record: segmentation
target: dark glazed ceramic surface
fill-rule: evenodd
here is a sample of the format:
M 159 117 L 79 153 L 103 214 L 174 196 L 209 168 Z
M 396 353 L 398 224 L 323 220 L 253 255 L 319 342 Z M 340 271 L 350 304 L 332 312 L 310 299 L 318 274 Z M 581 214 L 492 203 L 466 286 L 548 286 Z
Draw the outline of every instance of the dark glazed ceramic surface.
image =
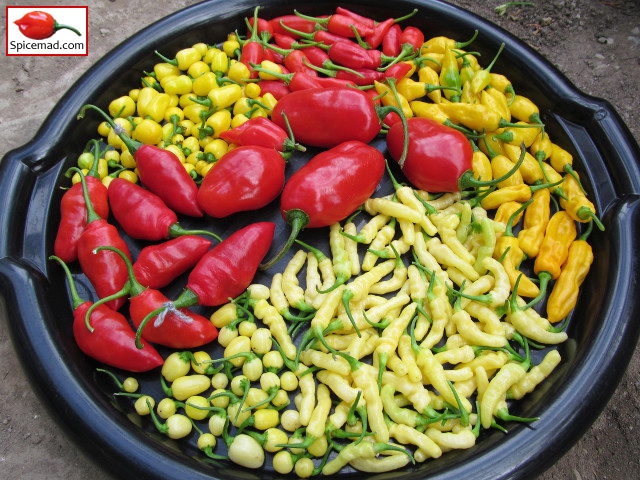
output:
M 46 260 L 52 251 L 63 187 L 69 183 L 63 174 L 95 132 L 99 119 L 88 116 L 81 122 L 75 118 L 82 105 L 92 103 L 102 106 L 137 85 L 141 74 L 157 61 L 152 52 L 161 45 L 164 52 L 171 52 L 200 41 L 217 43 L 236 27 L 241 30 L 255 3 L 211 1 L 192 6 L 152 25 L 119 46 L 86 73 L 55 107 L 32 142 L 6 155 L 0 164 L 0 196 L 5 204 L 0 214 L 0 284 L 12 338 L 37 393 L 80 445 L 121 478 L 223 478 L 227 479 L 278 478 L 269 469 L 253 472 L 226 463 L 212 464 L 204 461 L 193 442 L 173 442 L 154 432 L 148 421 L 132 413 L 129 402 L 111 398 L 113 387 L 108 378 L 95 375 L 96 364 L 77 351 L 71 331 L 71 306 L 61 270 Z M 507 436 L 497 432 L 483 434 L 473 449 L 448 453 L 439 458 L 390 474 L 399 479 L 435 478 L 531 478 L 549 466 L 581 435 L 604 406 L 627 365 L 639 334 L 640 301 L 635 293 L 640 276 L 640 257 L 637 252 L 640 235 L 640 182 L 639 149 L 611 106 L 602 100 L 582 95 L 554 67 L 506 32 L 466 12 L 436 1 L 394 2 L 375 0 L 339 4 L 381 19 L 419 9 L 418 13 L 409 23 L 421 28 L 430 36 L 445 35 L 460 39 L 470 38 L 476 28 L 480 32 L 473 47 L 489 59 L 503 41 L 507 46 L 494 70 L 508 76 L 518 92 L 539 104 L 550 136 L 574 155 L 576 166 L 605 223 L 606 231 L 592 234 L 595 260 L 571 319 L 568 332 L 571 340 L 560 347 L 563 363 L 546 383 L 516 406 L 514 414 L 542 417 L 530 427 L 511 425 Z M 289 231 L 280 218 L 277 201 L 259 212 L 238 215 L 229 221 L 183 219 L 182 226 L 208 228 L 224 236 L 256 219 L 278 221 L 274 249 L 283 243 Z M 294 8 L 313 15 L 333 12 L 337 3 L 274 1 L 262 2 L 261 13 L 266 18 L 291 13 Z M 144 391 L 158 391 L 158 374 L 140 376 Z M 76 267 L 75 274 L 81 296 L 90 297 L 92 290 Z M 311 150 L 292 159 L 288 175 L 316 152 Z M 327 236 L 325 231 L 305 231 L 301 239 L 319 242 Z M 372 476 L 349 471 L 337 477 L 368 478 Z M 376 195 L 390 191 L 390 182 L 385 179 Z M 128 239 L 134 255 L 143 246 Z M 177 285 L 167 291 L 171 297 L 182 288 Z M 384 150 L 384 142 L 377 140 L 375 146 Z

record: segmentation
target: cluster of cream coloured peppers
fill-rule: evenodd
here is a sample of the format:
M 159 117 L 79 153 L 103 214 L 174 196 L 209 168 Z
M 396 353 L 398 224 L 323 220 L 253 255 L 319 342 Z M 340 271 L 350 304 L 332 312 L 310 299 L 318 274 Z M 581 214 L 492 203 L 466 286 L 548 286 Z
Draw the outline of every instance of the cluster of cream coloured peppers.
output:
M 358 214 L 329 228 L 331 256 L 302 242 L 283 272 L 274 274 L 271 285 L 252 285 L 245 293 L 212 313 L 211 321 L 219 328 L 223 357 L 212 359 L 206 351 L 172 353 L 161 370 L 166 397 L 158 401 L 138 391 L 131 379 L 121 383 L 115 376 L 120 395 L 136 396 L 135 409 L 141 415 L 151 415 L 159 430 L 176 439 L 198 433 L 197 446 L 212 459 L 227 458 L 250 469 L 264 466 L 269 452 L 274 471 L 305 476 L 334 473 L 347 466 L 366 472 L 388 471 L 436 457 L 451 449 L 472 448 L 482 429 L 504 429 L 500 421 L 535 421 L 509 414 L 509 401 L 520 399 L 550 375 L 561 359 L 557 349 L 552 349 L 534 366 L 528 351 L 566 341 L 563 322 L 576 304 L 579 289 L 594 258 L 587 238 L 593 227 L 603 228 L 573 166 L 571 153 L 551 141 L 535 104 L 517 93 L 506 77 L 481 66 L 475 53 L 462 50 L 463 44 L 443 36 L 426 40 L 415 58 L 403 62 L 406 72 L 394 87 L 376 80 L 372 84 L 383 104 L 399 106 L 407 117 L 426 117 L 464 131 L 474 141 L 473 176 L 487 181 L 519 168 L 499 185 L 477 190 L 471 199 L 455 192 L 438 196 L 397 183 L 394 196 L 369 199 Z M 199 43 L 154 66 L 137 88 L 110 103 L 108 112 L 133 139 L 174 151 L 194 178 L 206 176 L 219 158 L 235 147 L 219 136 L 255 116 L 268 117 L 277 101 L 271 93 L 263 94 L 245 64 L 236 60 L 241 40 L 233 33 L 219 48 Z M 100 175 L 106 185 L 114 175 L 137 182 L 135 160 L 107 122 L 97 129 L 109 146 L 100 160 Z M 258 78 L 273 81 L 277 65 L 264 60 Z M 87 151 L 79 158 L 79 167 L 88 169 L 94 160 Z M 219 440 L 227 444 L 225 456 L 215 453 Z M 525 264 L 539 279 L 527 278 Z M 546 303 L 546 316 L 534 307 Z
M 211 320 L 219 329 L 218 343 L 225 349 L 221 357 L 212 359 L 206 351 L 171 353 L 161 370 L 166 397 L 158 401 L 139 393 L 135 408 L 140 415 L 152 414 L 159 429 L 175 439 L 197 432 L 199 448 L 212 459 L 227 458 L 247 468 L 261 468 L 270 459 L 273 469 L 281 473 L 295 472 L 299 477 L 334 473 L 347 465 L 366 472 L 386 471 L 439 456 L 451 449 L 472 448 L 482 429 L 504 429 L 500 422 L 536 420 L 509 414 L 509 403 L 533 391 L 560 363 L 559 351 L 552 349 L 534 366 L 528 350 L 565 342 L 567 335 L 538 313 L 518 292 L 519 276 L 513 289 L 497 245 L 509 232 L 514 215 L 507 224 L 488 218 L 486 209 L 461 199 L 461 193 L 449 193 L 433 199 L 428 193 L 399 185 L 395 195 L 368 200 L 359 215 L 330 227 L 330 256 L 303 242 L 281 273 L 274 274 L 271 285 L 253 284 L 245 293 L 212 313 Z M 226 443 L 228 451 L 223 455 L 215 452 L 218 440 Z M 206 420 L 208 431 L 198 424 Z

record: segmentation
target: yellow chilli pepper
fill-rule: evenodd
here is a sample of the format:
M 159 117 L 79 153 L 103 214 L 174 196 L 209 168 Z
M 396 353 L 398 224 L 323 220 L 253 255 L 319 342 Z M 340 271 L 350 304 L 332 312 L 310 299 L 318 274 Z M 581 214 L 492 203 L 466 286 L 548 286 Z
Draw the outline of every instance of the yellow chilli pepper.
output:
M 474 75 L 471 81 L 471 90 L 473 94 L 478 94 L 486 88 L 490 84 L 491 78 L 490 71 L 503 49 L 505 44 L 503 42 L 497 52 L 495 56 L 489 65 L 484 69 L 477 71 Z
M 127 95 L 128 96 L 122 96 L 110 102 L 108 109 L 109 113 L 111 117 L 118 117 L 125 118 L 133 115 L 136 111 L 136 103 L 131 97 Z
M 547 189 L 541 189 L 533 193 L 532 202 L 526 209 L 524 213 L 524 218 L 523 227 L 518 234 L 518 239 L 520 247 L 529 258 L 533 258 L 537 256 L 541 244 L 550 218 L 550 191 Z
M 498 178 L 505 175 L 514 168 L 514 164 L 510 159 L 503 155 L 498 155 L 491 157 L 491 165 L 493 178 Z M 520 169 L 518 169 L 506 179 L 496 185 L 500 188 L 511 186 L 516 186 L 524 183 L 522 173 L 521 175 Z
M 508 121 L 511 121 L 511 114 L 509 110 L 508 101 L 505 94 L 494 88 L 489 87 L 481 93 L 481 103 L 482 103 L 493 108 L 500 113 L 503 118 Z
M 189 76 L 185 75 L 179 75 L 177 76 L 171 77 L 161 82 L 163 89 L 166 94 L 170 94 L 183 95 L 192 92 L 192 80 Z
M 379 95 L 383 95 L 381 99 L 382 104 L 386 106 L 393 106 L 401 108 L 406 117 L 408 118 L 413 116 L 413 112 L 409 105 L 409 100 L 396 90 L 396 92 L 386 84 L 374 80 L 374 86 L 376 91 Z
M 539 109 L 529 98 L 519 95 L 514 95 L 509 107 L 512 116 L 518 120 L 538 124 L 542 124 L 540 117 Z
M 159 92 L 153 88 L 149 87 L 142 87 L 139 92 L 137 102 L 137 112 L 138 116 L 142 117 L 146 117 L 146 110 L 147 106 L 152 98 L 160 94 Z
M 161 125 L 157 122 L 151 119 L 145 118 L 139 123 L 138 123 L 133 131 L 132 138 L 148 145 L 158 145 L 162 140 L 162 135 L 163 133 Z
M 573 220 L 583 223 L 589 222 L 593 220 L 601 230 L 605 230 L 595 213 L 595 206 L 585 195 L 577 178 L 577 173 L 572 174 L 566 174 L 562 184 L 562 190 L 565 196 L 560 198 L 560 206 L 570 215 Z
M 451 88 L 443 91 L 445 98 L 450 101 L 455 103 L 460 101 L 460 96 L 462 89 L 462 83 L 460 77 L 458 64 L 455 53 L 451 48 L 447 47 L 445 49 L 439 76 L 439 85 Z
M 565 318 L 576 305 L 579 289 L 589 271 L 594 258 L 592 247 L 586 240 L 590 232 L 589 230 L 579 238 L 573 242 L 569 248 L 567 260 L 563 266 L 561 272 L 556 281 L 547 302 L 547 318 L 552 323 L 558 322 Z
M 208 97 L 210 100 L 212 105 L 217 111 L 230 107 L 241 98 L 243 94 L 242 89 L 238 84 L 230 84 L 212 90 L 208 93 Z
M 561 272 L 562 266 L 568 258 L 569 248 L 575 239 L 577 234 L 575 222 L 567 212 L 563 210 L 558 210 L 550 219 L 537 256 L 534 263 L 534 272 L 538 275 L 540 282 L 540 294 L 529 303 L 526 307 L 531 307 L 543 299 L 546 294 L 547 287 L 550 280 L 558 278 Z
M 518 238 L 514 236 L 512 229 L 513 223 L 516 217 L 530 205 L 530 203 L 526 203 L 513 213 L 509 219 L 504 233 L 496 241 L 493 258 L 500 260 L 508 276 L 512 289 L 520 277 L 519 290 L 520 295 L 528 297 L 536 297 L 540 292 L 536 284 L 534 283 L 519 270 L 519 266 L 524 258 L 524 252 L 520 247 Z
M 440 107 L 440 103 L 431 103 L 414 100 L 408 103 L 414 115 L 418 117 L 425 118 L 429 118 L 440 123 L 446 122 L 449 118 Z
M 167 93 L 159 93 L 151 97 L 144 107 L 144 115 L 139 115 L 145 118 L 149 118 L 158 123 L 162 122 L 164 118 L 164 114 L 166 110 L 170 106 L 171 98 Z

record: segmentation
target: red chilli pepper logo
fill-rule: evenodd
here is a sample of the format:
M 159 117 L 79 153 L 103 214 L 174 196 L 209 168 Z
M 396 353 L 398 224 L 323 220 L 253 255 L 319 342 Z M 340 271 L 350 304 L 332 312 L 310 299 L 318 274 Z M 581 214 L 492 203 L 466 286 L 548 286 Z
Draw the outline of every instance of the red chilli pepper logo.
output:
M 36 40 L 42 40 L 50 37 L 57 31 L 61 29 L 68 29 L 74 32 L 81 37 L 81 33 L 76 28 L 66 25 L 59 24 L 49 13 L 41 11 L 33 11 L 26 14 L 21 18 L 14 22 L 19 28 L 20 31 L 25 37 Z

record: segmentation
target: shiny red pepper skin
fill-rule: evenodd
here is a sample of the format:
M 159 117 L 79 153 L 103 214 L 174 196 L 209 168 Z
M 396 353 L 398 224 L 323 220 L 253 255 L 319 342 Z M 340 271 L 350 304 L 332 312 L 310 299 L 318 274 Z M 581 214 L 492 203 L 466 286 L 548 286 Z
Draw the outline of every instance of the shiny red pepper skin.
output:
M 136 345 L 136 335 L 123 315 L 111 309 L 104 304 L 96 305 L 89 318 L 90 329 L 86 322 L 86 315 L 89 309 L 94 306 L 93 302 L 83 300 L 78 294 L 72 275 L 67 266 L 59 257 L 53 256 L 49 258 L 57 261 L 64 269 L 68 284 L 72 303 L 73 315 L 73 334 L 77 345 L 82 352 L 92 358 L 107 365 L 132 372 L 145 372 L 162 365 L 163 360 L 154 347 L 143 341 L 139 350 Z
M 316 22 L 304 19 L 296 15 L 285 15 L 269 20 L 273 33 L 288 35 L 296 38 L 300 38 L 296 34 L 285 29 L 282 24 L 294 30 L 305 33 L 313 33 L 316 29 Z
M 241 294 L 251 283 L 262 260 L 271 246 L 275 229 L 275 224 L 271 222 L 257 222 L 249 225 L 237 231 L 206 253 L 190 273 L 186 291 L 195 295 L 195 299 L 191 299 L 189 293 L 184 296 L 190 300 L 181 303 L 192 304 L 197 303 L 204 306 L 217 306 L 228 302 L 230 298 L 234 298 Z M 175 302 L 179 307 L 180 298 Z
M 273 35 L 273 29 L 272 25 L 270 21 L 262 18 L 258 18 L 257 21 L 258 28 L 257 29 L 257 34 L 261 34 L 265 32 L 269 34 L 270 36 Z M 248 19 L 251 30 L 247 29 L 247 37 L 251 36 L 255 19 L 252 17 Z
M 249 70 L 251 73 L 251 78 L 257 78 L 257 72 L 253 72 L 252 64 L 260 64 L 264 59 L 264 53 L 265 49 L 260 40 L 258 28 L 252 28 L 250 35 L 243 44 L 239 61 L 244 64 Z M 259 7 L 254 8 L 253 22 L 248 22 L 252 25 L 254 21 L 259 24 L 258 12 Z M 263 28 L 269 29 L 271 25 L 263 25 Z
M 338 88 L 317 88 L 294 92 L 282 98 L 275 106 L 272 113 L 272 121 L 286 129 L 286 124 L 281 112 L 285 113 L 296 141 L 306 145 L 329 148 L 350 140 L 359 140 L 365 143 L 371 142 L 380 131 L 380 123 L 374 102 L 365 92 L 356 89 L 336 87 Z
M 179 308 L 180 314 L 188 317 L 191 321 L 181 318 L 173 312 L 167 312 L 159 326 L 155 324 L 156 316 L 152 317 L 145 325 L 141 332 L 142 337 L 150 343 L 178 349 L 199 347 L 213 341 L 218 335 L 218 330 L 208 319 L 186 308 Z M 137 330 L 146 316 L 165 305 L 169 300 L 165 295 L 156 289 L 149 288 L 130 298 L 130 304 L 129 313 L 134 326 Z
M 58 30 L 63 29 L 68 29 L 74 31 L 77 35 L 81 35 L 79 31 L 72 27 L 65 25 L 58 24 L 56 20 L 48 13 L 43 11 L 33 11 L 28 13 L 14 22 L 19 28 L 20 32 L 26 37 L 31 39 L 38 40 L 49 38 Z
M 385 70 L 384 75 L 385 78 L 395 78 L 397 81 L 407 76 L 407 74 L 411 71 L 412 67 L 409 63 L 405 62 L 401 62 L 390 66 L 390 67 Z
M 291 72 L 302 72 L 308 75 L 317 77 L 318 75 L 317 71 L 309 67 L 305 63 L 305 61 L 310 64 L 311 64 L 302 50 L 294 50 L 285 56 L 284 63 L 285 67 Z
M 235 148 L 219 159 L 211 170 L 204 178 L 198 191 L 198 200 L 203 210 L 209 215 L 215 218 L 222 218 L 238 212 L 255 210 L 265 206 L 274 200 L 281 193 L 285 180 L 285 162 L 281 154 L 273 148 L 251 145 Z
M 373 49 L 378 48 L 382 43 L 385 36 L 389 30 L 394 24 L 395 21 L 392 17 L 386 20 L 375 25 L 372 33 L 364 38 L 365 42 Z
M 261 96 L 267 93 L 271 93 L 277 101 L 289 93 L 291 91 L 288 85 L 284 81 L 278 80 L 261 80 L 258 84 L 260 87 Z
M 360 21 L 352 16 L 343 15 L 338 13 L 329 17 L 327 25 L 327 30 L 331 33 L 345 37 L 355 37 L 354 28 L 362 38 L 373 33 L 373 27 L 360 22 Z
M 400 45 L 408 44 L 412 45 L 414 51 L 419 50 L 422 46 L 425 40 L 423 32 L 419 29 L 415 27 L 409 26 L 402 31 L 402 33 L 400 36 Z
M 89 316 L 93 332 L 88 329 L 85 320 L 86 311 L 94 304 L 86 301 L 74 310 L 74 317 L 73 330 L 75 341 L 82 352 L 93 359 L 110 366 L 132 372 L 144 372 L 149 371 L 163 364 L 163 360 L 154 347 L 144 340 L 142 349 L 136 347 L 136 335 L 123 315 L 103 304 L 96 307 Z
M 286 184 L 281 196 L 281 215 L 291 227 L 291 232 L 286 242 L 275 256 L 260 266 L 261 270 L 266 270 L 277 263 L 291 247 L 302 229 L 324 227 L 343 220 L 352 213 L 374 193 L 385 171 L 385 158 L 379 150 L 360 141 L 347 141 L 318 154 L 290 177 Z
M 391 26 L 383 37 L 382 44 L 383 48 L 382 49 L 383 54 L 391 57 L 395 57 L 399 55 L 401 51 L 401 47 L 400 38 L 402 34 L 402 30 L 400 26 L 395 24 Z
M 111 181 L 108 191 L 109 201 L 113 215 L 125 232 L 132 238 L 153 241 L 157 241 L 169 238 L 169 228 L 178 222 L 177 215 L 173 210 L 169 209 L 160 197 L 138 185 L 124 179 L 116 178 Z
M 380 151 L 360 141 L 348 141 L 318 154 L 292 175 L 285 186 L 281 196 L 281 211 L 283 218 L 287 218 L 287 212 L 294 210 L 302 210 L 310 217 L 306 228 L 311 228 L 327 226 L 344 219 L 373 194 L 385 172 L 385 159 Z
M 380 62 L 375 60 L 369 53 L 370 51 L 353 42 L 342 41 L 333 43 L 328 51 L 329 57 L 332 61 L 339 65 L 353 69 L 366 68 L 375 69 L 380 67 Z
M 404 174 L 414 187 L 430 192 L 452 192 L 459 191 L 459 180 L 464 173 L 471 170 L 473 152 L 469 140 L 459 131 L 427 118 L 413 117 L 407 119 L 409 139 L 408 150 L 405 162 L 401 167 Z M 389 152 L 396 161 L 400 158 L 403 146 L 403 136 L 404 130 L 401 123 L 395 123 L 389 129 L 386 139 Z
M 336 13 L 341 15 L 346 16 L 351 18 L 360 24 L 365 26 L 371 29 L 375 27 L 377 23 L 373 19 L 366 17 L 360 15 L 343 7 L 336 7 Z
M 147 145 L 132 139 L 116 124 L 112 118 L 99 108 L 90 104 L 83 106 L 77 118 L 83 118 L 87 109 L 95 110 L 108 122 L 124 143 L 136 162 L 139 176 L 141 183 L 165 202 L 167 206 L 176 212 L 190 216 L 199 217 L 204 215 L 197 202 L 197 196 L 198 186 L 186 170 L 176 155 L 172 152 L 153 145 Z
M 221 133 L 219 137 L 227 142 L 240 146 L 248 146 L 250 145 L 271 148 L 281 152 L 284 151 L 290 140 L 286 131 L 269 119 L 264 117 L 254 117 L 237 127 L 228 130 Z
M 61 218 L 54 245 L 54 254 L 66 263 L 70 263 L 77 260 L 77 247 L 79 239 L 87 225 L 87 208 L 84 199 L 82 188 L 82 184 L 78 182 L 65 192 L 62 198 L 60 208 Z M 95 211 L 101 218 L 107 218 L 110 212 L 106 188 L 99 179 L 86 175 L 86 180 L 89 196 Z
M 186 272 L 195 265 L 210 248 L 212 244 L 210 240 L 194 235 L 185 235 L 161 243 L 146 246 L 139 253 L 133 266 L 133 271 L 136 278 L 143 286 L 155 289 L 160 289 L 168 285 L 179 276 Z
M 131 258 L 128 246 L 120 236 L 117 228 L 102 218 L 89 222 L 78 243 L 78 258 L 82 271 L 93 286 L 99 298 L 103 298 L 119 292 L 125 285 L 128 279 L 126 264 L 117 253 L 110 251 L 101 251 L 93 254 L 94 249 L 104 246 L 111 246 L 117 248 L 126 254 L 128 258 Z M 117 310 L 123 306 L 127 298 L 116 298 L 106 303 L 112 310 Z
M 335 78 L 350 81 L 360 86 L 373 85 L 375 81 L 382 82 L 385 77 L 385 73 L 374 69 L 362 68 L 352 69 L 360 74 L 360 76 L 349 71 L 337 70 Z
M 167 206 L 176 212 L 195 217 L 201 217 L 204 213 L 198 204 L 197 199 L 198 188 L 194 180 L 186 170 L 178 158 L 173 152 L 151 145 L 141 145 L 134 153 L 141 183 L 163 200 Z

